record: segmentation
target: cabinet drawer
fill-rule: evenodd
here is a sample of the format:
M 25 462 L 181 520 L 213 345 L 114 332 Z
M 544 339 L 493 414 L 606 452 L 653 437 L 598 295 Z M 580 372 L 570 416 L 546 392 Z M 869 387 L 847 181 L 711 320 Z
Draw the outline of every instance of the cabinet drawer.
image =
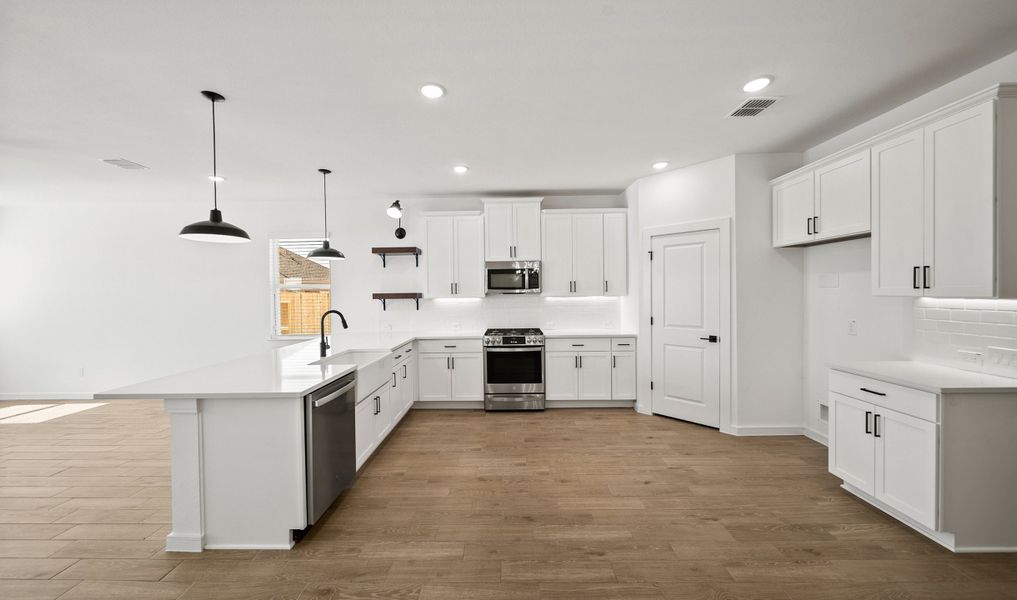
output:
M 932 422 L 938 422 L 938 398 L 936 394 L 897 385 L 878 380 L 832 370 L 830 374 L 829 387 L 830 391 L 854 398 Z
M 611 350 L 611 338 L 553 338 L 545 340 L 546 351 L 551 352 L 607 352 Z
M 636 347 L 636 338 L 612 338 L 612 350 L 616 352 L 635 351 Z
M 478 338 L 458 338 L 456 339 L 423 339 L 418 341 L 417 346 L 421 353 L 442 353 L 465 352 L 480 352 L 482 349 L 482 341 Z
M 413 343 L 411 342 L 393 351 L 393 363 L 397 364 L 403 362 L 411 356 L 413 352 Z

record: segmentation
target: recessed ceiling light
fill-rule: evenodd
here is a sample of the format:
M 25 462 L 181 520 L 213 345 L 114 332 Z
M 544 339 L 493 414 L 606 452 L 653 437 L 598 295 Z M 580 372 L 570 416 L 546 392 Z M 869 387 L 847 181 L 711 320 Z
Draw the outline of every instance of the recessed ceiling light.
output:
M 420 93 L 427 98 L 432 99 L 437 99 L 443 97 L 446 91 L 444 87 L 435 83 L 425 83 L 420 88 Z
M 774 79 L 773 77 L 768 75 L 756 78 L 750 81 L 743 86 L 743 91 L 748 92 L 756 92 L 765 88 L 771 84 Z
M 211 175 L 207 177 L 209 178 L 208 179 L 214 182 L 221 182 L 225 181 L 225 178 L 221 176 L 215 175 Z
M 464 174 L 468 172 L 469 171 L 469 167 L 465 165 L 455 165 L 452 170 L 457 174 Z
M 660 170 L 664 169 L 670 165 L 667 161 L 659 161 L 652 164 L 652 168 L 656 170 Z

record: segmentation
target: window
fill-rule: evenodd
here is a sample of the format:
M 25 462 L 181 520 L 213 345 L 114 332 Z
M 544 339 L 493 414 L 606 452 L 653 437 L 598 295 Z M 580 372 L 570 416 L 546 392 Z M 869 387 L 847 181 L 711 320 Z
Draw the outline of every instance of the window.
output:
M 306 258 L 307 253 L 321 245 L 321 239 L 278 239 L 270 241 L 271 258 L 273 317 L 273 336 L 318 335 L 321 315 L 330 308 L 330 269 L 327 261 L 320 262 Z M 330 323 L 326 321 L 326 333 L 330 333 Z

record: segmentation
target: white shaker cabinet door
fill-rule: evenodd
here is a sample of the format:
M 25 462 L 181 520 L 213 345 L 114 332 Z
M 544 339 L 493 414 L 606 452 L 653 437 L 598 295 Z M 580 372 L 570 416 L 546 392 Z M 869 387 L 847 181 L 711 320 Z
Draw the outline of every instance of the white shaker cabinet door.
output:
M 419 401 L 423 402 L 436 401 L 451 401 L 451 357 L 447 354 L 422 354 L 417 357 L 419 362 L 418 379 Z
M 514 254 L 512 260 L 523 261 L 534 261 L 541 260 L 541 223 L 540 204 L 536 202 L 525 202 L 512 205 L 514 228 Z
M 814 236 L 812 232 L 812 220 L 815 215 L 814 206 L 814 173 L 810 171 L 792 179 L 779 183 L 772 188 L 773 231 L 773 247 L 780 247 L 810 242 Z
M 612 385 L 612 400 L 636 400 L 636 366 L 635 353 L 629 352 L 622 353 L 616 353 L 612 355 L 612 371 L 611 375 Z
M 943 297 L 992 297 L 995 292 L 995 249 L 994 120 L 994 103 L 990 101 L 946 118 L 925 128 L 925 263 L 925 295 Z
M 546 400 L 577 400 L 579 395 L 578 380 L 578 355 L 570 352 L 547 352 L 545 356 L 545 392 Z
M 427 285 L 427 297 L 434 298 L 449 297 L 453 296 L 454 286 L 454 248 L 453 217 L 427 217 L 425 221 L 425 231 L 426 245 L 423 252 L 426 271 Z
M 374 421 L 376 406 L 373 394 L 356 406 L 355 419 L 356 461 L 356 467 L 358 471 L 377 446 L 377 438 L 374 426 Z
M 627 218 L 625 213 L 609 213 L 604 215 L 604 244 L 603 248 L 604 260 L 604 294 L 608 296 L 627 296 L 627 269 L 628 265 L 627 226 Z
M 573 218 L 573 288 L 575 296 L 599 296 L 604 294 L 604 214 L 575 214 Z
M 512 260 L 512 248 L 514 244 L 513 205 L 505 203 L 491 203 L 485 205 L 484 211 L 486 254 L 486 259 L 490 261 L 507 261 Z
M 382 387 L 371 397 L 377 402 L 378 412 L 375 416 L 374 425 L 378 445 L 382 442 L 391 431 L 395 423 L 394 417 L 395 413 L 392 406 L 392 394 L 393 388 L 387 385 Z
M 478 352 L 472 353 L 456 353 L 451 355 L 452 376 L 451 385 L 451 401 L 482 401 L 484 393 L 483 370 L 482 354 Z
M 566 214 L 543 214 L 543 254 L 541 275 L 542 281 L 542 293 L 547 296 L 572 296 L 573 266 L 572 215 Z
M 872 189 L 872 289 L 874 295 L 917 296 L 922 295 L 922 268 L 924 264 L 924 157 L 923 130 L 916 130 L 875 146 L 871 149 Z
M 875 408 L 879 416 L 874 426 L 876 478 L 875 483 L 875 497 L 931 529 L 936 529 L 937 463 L 937 424 L 879 407 Z
M 868 494 L 873 494 L 875 490 L 875 445 L 873 432 L 875 407 L 867 403 L 835 393 L 830 393 L 830 416 L 829 421 L 830 443 L 828 454 L 829 471 L 851 485 Z
M 579 398 L 583 400 L 610 400 L 612 396 L 612 381 L 611 354 L 606 352 L 598 353 L 579 353 L 580 362 L 579 375 Z
M 454 218 L 455 240 L 455 297 L 469 297 L 480 298 L 485 295 L 484 279 L 485 275 L 483 227 L 483 216 L 458 216 Z
M 869 148 L 865 150 L 815 170 L 816 209 L 813 228 L 816 240 L 820 240 L 864 234 L 870 231 L 870 157 Z

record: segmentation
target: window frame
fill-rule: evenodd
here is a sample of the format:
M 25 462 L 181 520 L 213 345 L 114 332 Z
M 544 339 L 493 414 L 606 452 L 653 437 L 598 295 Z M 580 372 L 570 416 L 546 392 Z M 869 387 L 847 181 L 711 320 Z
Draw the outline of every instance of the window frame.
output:
M 323 238 L 314 234 L 304 234 L 281 233 L 270 235 L 268 244 L 269 262 L 268 276 L 270 289 L 269 298 L 269 341 L 301 341 L 319 338 L 319 333 L 307 334 L 280 334 L 280 316 L 279 306 L 281 290 L 328 290 L 330 307 L 331 307 L 332 269 L 329 265 L 329 284 L 299 284 L 299 285 L 279 283 L 279 267 L 278 250 L 280 242 L 293 241 L 315 241 L 320 244 Z

